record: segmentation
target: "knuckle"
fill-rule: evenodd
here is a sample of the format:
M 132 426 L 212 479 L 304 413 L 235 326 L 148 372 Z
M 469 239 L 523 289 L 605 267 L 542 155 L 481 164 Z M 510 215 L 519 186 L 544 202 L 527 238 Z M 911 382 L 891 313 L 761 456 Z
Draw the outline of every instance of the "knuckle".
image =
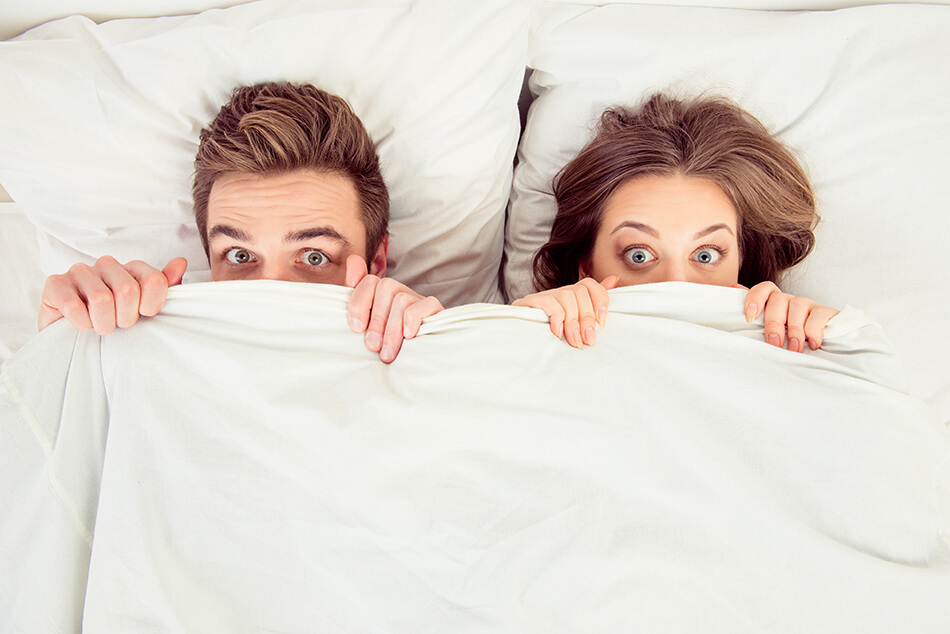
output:
M 395 296 L 393 300 L 393 305 L 403 310 L 417 301 L 417 299 L 408 293 L 404 292 L 398 292 Z
M 92 267 L 91 267 L 85 263 L 77 263 L 72 265 L 68 271 L 66 275 L 79 275 L 88 274 L 92 271 Z
M 87 304 L 91 307 L 100 308 L 110 306 L 114 303 L 114 296 L 110 291 L 104 290 L 98 290 L 90 293 L 86 298 Z
M 75 315 L 79 313 L 86 313 L 86 304 L 78 298 L 73 298 L 63 303 L 59 308 L 60 312 L 65 315 Z
M 164 288 L 167 284 L 167 280 L 162 272 L 158 271 L 151 271 L 142 278 L 142 286 L 151 289 L 159 289 Z
M 114 296 L 119 299 L 130 299 L 137 298 L 139 294 L 139 285 L 133 281 L 124 281 L 117 284 L 113 289 Z
M 113 257 L 108 255 L 104 255 L 97 259 L 94 266 L 97 268 L 110 267 L 108 266 L 118 265 L 117 260 Z

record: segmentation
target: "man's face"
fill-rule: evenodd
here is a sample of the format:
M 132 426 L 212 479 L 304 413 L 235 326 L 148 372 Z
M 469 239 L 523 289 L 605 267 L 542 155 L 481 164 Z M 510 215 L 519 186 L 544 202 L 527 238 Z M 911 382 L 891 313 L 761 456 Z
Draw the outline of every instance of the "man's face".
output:
M 248 173 L 229 173 L 218 178 L 212 186 L 208 204 L 208 238 L 212 281 L 262 279 L 343 285 L 347 258 L 350 254 L 366 255 L 365 228 L 360 216 L 359 198 L 351 179 L 341 174 L 299 170 L 293 172 L 262 176 Z M 382 276 L 385 272 L 386 247 L 384 241 L 368 266 L 370 273 Z

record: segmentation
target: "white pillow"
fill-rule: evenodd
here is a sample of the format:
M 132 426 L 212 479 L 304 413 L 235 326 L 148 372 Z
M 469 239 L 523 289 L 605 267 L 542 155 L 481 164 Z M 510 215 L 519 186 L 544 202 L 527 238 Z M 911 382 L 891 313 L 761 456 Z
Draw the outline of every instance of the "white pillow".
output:
M 191 279 L 206 279 L 208 266 L 194 226 L 190 190 L 199 129 L 207 125 L 236 86 L 274 80 L 309 82 L 347 99 L 376 141 L 392 202 L 389 274 L 425 295 L 434 294 L 446 304 L 501 301 L 498 280 L 503 241 L 503 225 L 519 128 L 517 101 L 522 87 L 531 5 L 524 1 L 407 0 L 323 1 L 261 0 L 253 3 L 181 17 L 121 19 L 99 24 L 77 16 L 42 25 L 0 46 L 0 182 L 40 231 L 44 273 L 61 272 L 74 263 L 109 253 L 121 261 L 140 258 L 158 267 L 177 254 L 189 257 Z
M 705 92 L 731 96 L 797 150 L 817 191 L 821 216 L 815 251 L 783 280 L 784 289 L 838 308 L 845 303 L 861 307 L 881 322 L 903 359 L 911 392 L 932 402 L 944 421 L 950 421 L 950 333 L 944 325 L 950 312 L 950 285 L 946 269 L 950 222 L 950 89 L 945 66 L 950 56 L 950 6 L 884 5 L 825 12 L 787 13 L 708 8 L 631 5 L 586 6 L 544 1 L 529 45 L 530 87 L 535 97 L 520 146 L 506 236 L 505 288 L 512 299 L 533 292 L 530 271 L 533 254 L 547 239 L 556 209 L 550 189 L 555 174 L 587 141 L 602 109 L 615 104 L 637 105 L 653 91 L 664 90 L 683 97 Z

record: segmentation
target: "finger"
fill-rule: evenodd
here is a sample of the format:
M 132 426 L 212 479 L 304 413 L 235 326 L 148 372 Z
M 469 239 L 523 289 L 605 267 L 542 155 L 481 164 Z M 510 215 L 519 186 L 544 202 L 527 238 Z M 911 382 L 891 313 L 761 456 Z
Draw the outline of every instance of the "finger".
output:
M 156 315 L 161 309 L 165 302 L 169 286 L 179 284 L 184 272 L 182 261 L 187 265 L 185 258 L 176 258 L 161 271 L 141 261 L 131 261 L 126 264 L 125 268 L 138 284 L 140 289 L 140 296 L 138 310 L 139 315 L 151 316 Z M 120 327 L 126 327 L 120 321 Z
M 580 282 L 586 285 L 590 293 L 592 305 L 597 322 L 602 326 L 605 324 L 610 301 L 610 297 L 607 291 L 616 287 L 620 277 L 612 275 L 604 279 L 602 283 L 598 284 L 590 278 L 586 278 Z M 588 279 L 591 283 L 586 283 Z
M 413 338 L 417 335 L 422 322 L 425 318 L 444 310 L 444 308 L 437 298 L 430 296 L 411 304 L 405 311 L 403 317 L 403 333 L 405 338 L 409 339 Z
M 612 290 L 610 289 L 616 288 L 619 282 L 619 276 L 615 275 L 611 275 L 604 278 L 600 285 L 607 290 Z
M 375 276 L 364 275 L 362 279 L 357 283 L 350 297 L 347 308 L 349 325 L 354 332 L 361 333 L 366 330 L 369 320 L 378 283 L 381 279 Z
M 804 325 L 813 307 L 817 306 L 817 303 L 807 298 L 795 296 L 790 299 L 788 308 L 786 328 L 788 339 L 787 350 L 795 352 L 803 352 L 805 343 L 805 336 Z
M 383 345 L 383 339 L 395 295 L 403 289 L 409 289 L 389 278 L 382 278 L 376 286 L 376 290 L 373 299 L 366 332 L 365 343 L 372 352 L 380 352 Z
M 166 279 L 167 283 L 167 288 L 181 284 L 184 274 L 187 269 L 188 263 L 184 257 L 176 257 L 169 261 L 164 268 L 162 272 Z
M 577 297 L 574 291 L 574 286 L 561 288 L 555 293 L 554 297 L 564 311 L 564 336 L 566 341 L 572 346 L 576 348 L 583 348 L 583 341 L 581 337 L 578 313 L 579 313 Z
M 137 279 L 123 266 L 111 259 L 101 258 L 92 269 L 111 292 L 112 299 L 114 327 L 126 328 L 135 324 L 138 319 L 141 294 L 141 288 Z M 165 278 L 158 270 L 136 261 L 135 266 L 144 266 L 159 274 L 164 284 Z M 90 308 L 90 314 L 94 315 L 91 298 L 87 297 Z M 92 323 L 96 324 L 95 315 Z
M 51 324 L 64 317 L 76 328 L 80 330 L 86 330 L 92 327 L 85 301 L 79 296 L 78 291 L 65 275 L 52 275 L 45 280 L 38 317 L 38 330 L 41 331 Z
M 784 346 L 784 339 L 788 314 L 788 309 L 790 296 L 779 291 L 770 294 L 766 302 L 764 310 L 765 334 L 765 340 L 771 345 L 778 347 Z
M 812 350 L 816 350 L 821 347 L 823 340 L 823 330 L 829 321 L 841 311 L 824 306 L 818 305 L 812 309 L 804 326 L 805 335 Z
M 519 306 L 523 306 L 541 309 L 547 316 L 549 320 L 549 325 L 552 332 L 557 338 L 561 338 L 564 328 L 565 311 L 561 305 L 552 295 L 552 291 L 543 291 L 545 292 L 535 293 L 515 301 L 512 305 Z
M 98 334 L 103 335 L 111 333 L 116 328 L 116 314 L 115 299 L 112 291 L 103 280 L 101 273 L 85 265 L 74 265 L 67 274 L 71 285 L 82 300 L 93 330 Z M 65 305 L 60 307 L 61 311 L 66 308 L 64 315 L 72 323 L 83 323 L 81 312 Z
M 747 323 L 751 323 L 761 314 L 763 307 L 765 307 L 771 294 L 777 292 L 781 292 L 775 284 L 767 281 L 758 284 L 752 287 L 746 295 L 745 304 L 745 312 Z
M 418 300 L 408 293 L 397 293 L 392 301 L 382 337 L 382 343 L 379 352 L 380 359 L 385 363 L 391 363 L 397 356 L 401 348 L 404 337 L 404 314 L 409 305 Z
M 588 345 L 593 345 L 596 339 L 596 332 L 597 320 L 590 289 L 588 285 L 580 283 L 575 286 L 574 294 L 578 309 L 579 335 L 582 343 Z M 599 286 L 595 281 L 593 284 Z
M 367 276 L 368 272 L 366 261 L 357 254 L 352 254 L 347 257 L 345 264 L 346 266 L 345 270 L 344 287 L 354 288 Z
M 38 315 L 37 328 L 38 332 L 43 330 L 51 324 L 57 321 L 63 317 L 62 313 L 54 308 L 49 307 L 44 303 L 42 301 Z

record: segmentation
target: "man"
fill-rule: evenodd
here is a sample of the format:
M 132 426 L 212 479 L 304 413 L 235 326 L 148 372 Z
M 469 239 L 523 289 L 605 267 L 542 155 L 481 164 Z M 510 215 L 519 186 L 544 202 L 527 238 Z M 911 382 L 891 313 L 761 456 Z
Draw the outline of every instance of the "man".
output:
M 374 145 L 358 117 L 343 99 L 309 85 L 268 84 L 238 88 L 201 136 L 195 163 L 193 198 L 197 226 L 210 263 L 212 280 L 266 279 L 344 285 L 354 289 L 348 305 L 348 319 L 354 332 L 365 332 L 365 344 L 387 364 L 395 359 L 404 339 L 416 336 L 422 319 L 444 309 L 435 297 L 423 297 L 405 286 L 385 276 L 388 241 L 389 200 Z M 140 315 L 156 315 L 165 302 L 168 287 L 180 284 L 187 266 L 184 258 L 174 258 L 160 271 L 138 260 L 122 265 L 107 255 L 91 266 L 77 263 L 64 274 L 50 276 L 45 283 L 38 320 L 39 330 L 64 317 L 77 328 L 104 334 L 133 325 Z

